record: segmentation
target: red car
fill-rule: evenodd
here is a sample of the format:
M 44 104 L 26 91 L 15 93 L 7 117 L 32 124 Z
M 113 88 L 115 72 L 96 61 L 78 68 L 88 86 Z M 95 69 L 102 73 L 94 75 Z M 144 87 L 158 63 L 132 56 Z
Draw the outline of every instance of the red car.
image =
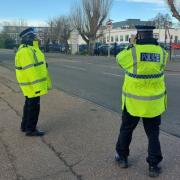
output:
M 173 42 L 171 46 L 172 48 L 173 49 L 180 49 L 180 44 L 174 43 Z

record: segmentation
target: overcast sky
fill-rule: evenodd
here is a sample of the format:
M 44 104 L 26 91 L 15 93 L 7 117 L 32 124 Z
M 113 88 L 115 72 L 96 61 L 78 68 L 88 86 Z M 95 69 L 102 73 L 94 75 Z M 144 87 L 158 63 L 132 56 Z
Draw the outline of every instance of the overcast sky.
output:
M 76 0 L 31 0 L 27 1 L 23 0 L 2 0 L 0 7 L 0 22 L 5 21 L 22 19 L 28 22 L 28 25 L 42 25 L 46 24 L 47 20 L 50 18 L 62 15 L 68 15 L 70 12 L 73 5 Z M 166 4 L 164 0 L 114 0 L 109 17 L 115 21 L 115 22 L 120 21 L 127 19 L 134 18 L 138 18 L 143 20 L 147 20 L 153 18 L 158 12 L 165 13 L 170 13 L 169 9 Z

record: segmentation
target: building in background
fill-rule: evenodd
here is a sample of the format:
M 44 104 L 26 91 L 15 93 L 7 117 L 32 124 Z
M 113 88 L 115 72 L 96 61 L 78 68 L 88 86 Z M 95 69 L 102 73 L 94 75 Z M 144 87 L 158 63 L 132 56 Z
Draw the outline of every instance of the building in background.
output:
M 19 44 L 20 42 L 19 34 L 25 29 L 29 27 L 27 26 L 3 26 L 2 29 L 2 31 L 6 33 L 14 40 L 15 40 L 16 44 Z M 44 44 L 49 32 L 50 31 L 48 27 L 34 27 L 37 29 L 39 38 L 41 42 L 41 44 Z
M 109 34 L 109 29 L 105 26 L 104 26 L 98 31 L 97 36 L 97 43 L 102 44 L 113 44 L 115 43 L 120 44 L 124 44 L 129 43 L 129 39 L 134 36 L 137 32 L 135 28 L 135 25 L 151 25 L 154 23 L 151 21 L 142 21 L 139 19 L 126 19 L 128 20 L 113 23 Z M 171 38 L 171 42 L 174 43 L 180 43 L 180 28 L 176 27 L 177 28 L 161 29 L 155 29 L 154 32 L 154 37 L 161 43 L 170 43 L 170 36 Z M 69 45 L 71 48 L 72 53 L 75 54 L 79 52 L 79 45 L 86 44 L 84 40 L 82 38 L 78 33 L 78 31 L 74 30 L 71 34 L 69 41 Z M 3 26 L 2 28 L 3 32 L 8 33 L 11 38 L 15 40 L 16 44 L 19 44 L 20 40 L 19 37 L 19 33 L 23 30 L 27 28 L 27 26 Z M 41 43 L 41 45 L 45 47 L 49 42 L 50 44 L 51 33 L 52 31 L 50 27 L 36 27 L 38 31 L 38 33 Z M 59 44 L 60 44 L 58 40 L 57 42 Z
M 153 21 L 142 21 L 139 19 L 126 19 L 128 20 L 113 23 L 113 27 L 111 28 L 116 29 L 135 29 L 135 25 L 153 25 Z
M 151 21 L 142 21 L 139 19 L 126 19 L 128 20 L 113 23 L 110 33 L 110 37 L 109 34 L 109 29 L 104 27 L 103 30 L 103 32 L 101 32 L 102 36 L 100 36 L 97 40 L 97 42 L 105 43 L 107 44 L 112 43 L 110 44 L 117 43 L 119 44 L 124 43 L 129 43 L 129 38 L 133 37 L 137 32 L 135 26 L 136 25 L 153 25 L 153 22 Z M 170 43 L 170 36 L 171 36 L 172 43 L 180 43 L 180 28 L 176 27 L 177 28 L 172 28 L 168 29 L 168 31 L 165 29 L 155 29 L 154 32 L 154 36 L 157 40 L 158 38 L 158 42 L 163 43 L 166 41 L 168 43 Z M 79 34 L 79 44 L 85 44 L 85 43 Z M 169 30 L 169 34 L 168 32 Z M 166 34 L 167 32 L 167 36 Z
M 110 40 L 110 43 L 115 43 L 115 42 L 119 44 L 122 43 L 129 43 L 129 39 L 137 33 L 136 29 L 112 29 L 111 31 L 111 35 L 109 38 L 109 34 L 106 30 L 105 33 L 104 31 L 106 39 L 105 43 L 109 43 Z M 164 29 L 155 29 L 154 32 L 154 38 L 155 38 L 161 43 L 165 43 L 166 40 L 166 43 L 170 43 L 170 38 L 171 36 L 172 43 L 180 43 L 180 28 L 178 29 L 172 28 L 167 31 Z M 169 30 L 169 34 L 168 32 Z M 170 33 L 170 37 L 169 35 Z

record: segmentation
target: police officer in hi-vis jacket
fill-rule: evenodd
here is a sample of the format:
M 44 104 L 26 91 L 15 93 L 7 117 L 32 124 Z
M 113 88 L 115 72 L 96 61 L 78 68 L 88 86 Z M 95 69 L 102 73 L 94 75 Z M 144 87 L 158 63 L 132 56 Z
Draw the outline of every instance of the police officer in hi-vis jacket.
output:
M 161 123 L 161 115 L 166 109 L 166 105 L 167 99 L 165 83 L 164 76 L 164 71 L 168 57 L 168 53 L 158 44 L 157 40 L 153 38 L 153 29 L 156 27 L 150 26 L 140 26 L 140 25 L 135 27 L 137 28 L 136 42 L 128 47 L 128 48 L 120 52 L 117 56 L 117 62 L 124 71 L 125 73 L 125 78 L 122 90 L 122 122 L 118 139 L 116 146 L 116 153 L 115 160 L 119 163 L 122 168 L 127 168 L 128 166 L 129 147 L 131 142 L 133 130 L 135 129 L 141 117 L 143 122 L 143 123 L 146 134 L 148 138 L 148 152 L 147 161 L 149 165 L 149 176 L 154 177 L 158 176 L 162 169 L 157 165 L 162 161 L 163 157 L 161 151 L 160 143 L 159 138 L 159 127 Z
M 20 33 L 21 43 L 16 54 L 15 60 L 16 76 L 19 85 L 25 98 L 25 103 L 23 112 L 23 116 L 21 124 L 21 130 L 26 133 L 26 136 L 42 136 L 46 133 L 45 132 L 38 130 L 36 126 L 38 121 L 38 118 L 40 110 L 40 96 L 41 96 L 48 93 L 48 91 L 51 87 L 51 80 L 50 80 L 48 71 L 47 66 L 44 55 L 39 48 L 38 44 L 38 40 L 36 34 L 36 29 L 32 28 L 28 28 L 26 29 Z

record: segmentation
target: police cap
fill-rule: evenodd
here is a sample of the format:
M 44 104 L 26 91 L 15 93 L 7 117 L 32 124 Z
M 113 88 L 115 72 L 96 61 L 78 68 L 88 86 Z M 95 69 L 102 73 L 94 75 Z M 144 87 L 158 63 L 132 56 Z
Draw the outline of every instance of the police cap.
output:
M 36 32 L 37 33 L 35 29 L 36 28 L 30 27 L 24 30 L 19 34 L 20 38 L 22 38 L 26 36 L 31 34 L 32 35 L 36 36 Z
M 155 28 L 155 26 L 141 25 L 136 25 L 135 28 L 136 28 L 138 32 L 152 32 Z

